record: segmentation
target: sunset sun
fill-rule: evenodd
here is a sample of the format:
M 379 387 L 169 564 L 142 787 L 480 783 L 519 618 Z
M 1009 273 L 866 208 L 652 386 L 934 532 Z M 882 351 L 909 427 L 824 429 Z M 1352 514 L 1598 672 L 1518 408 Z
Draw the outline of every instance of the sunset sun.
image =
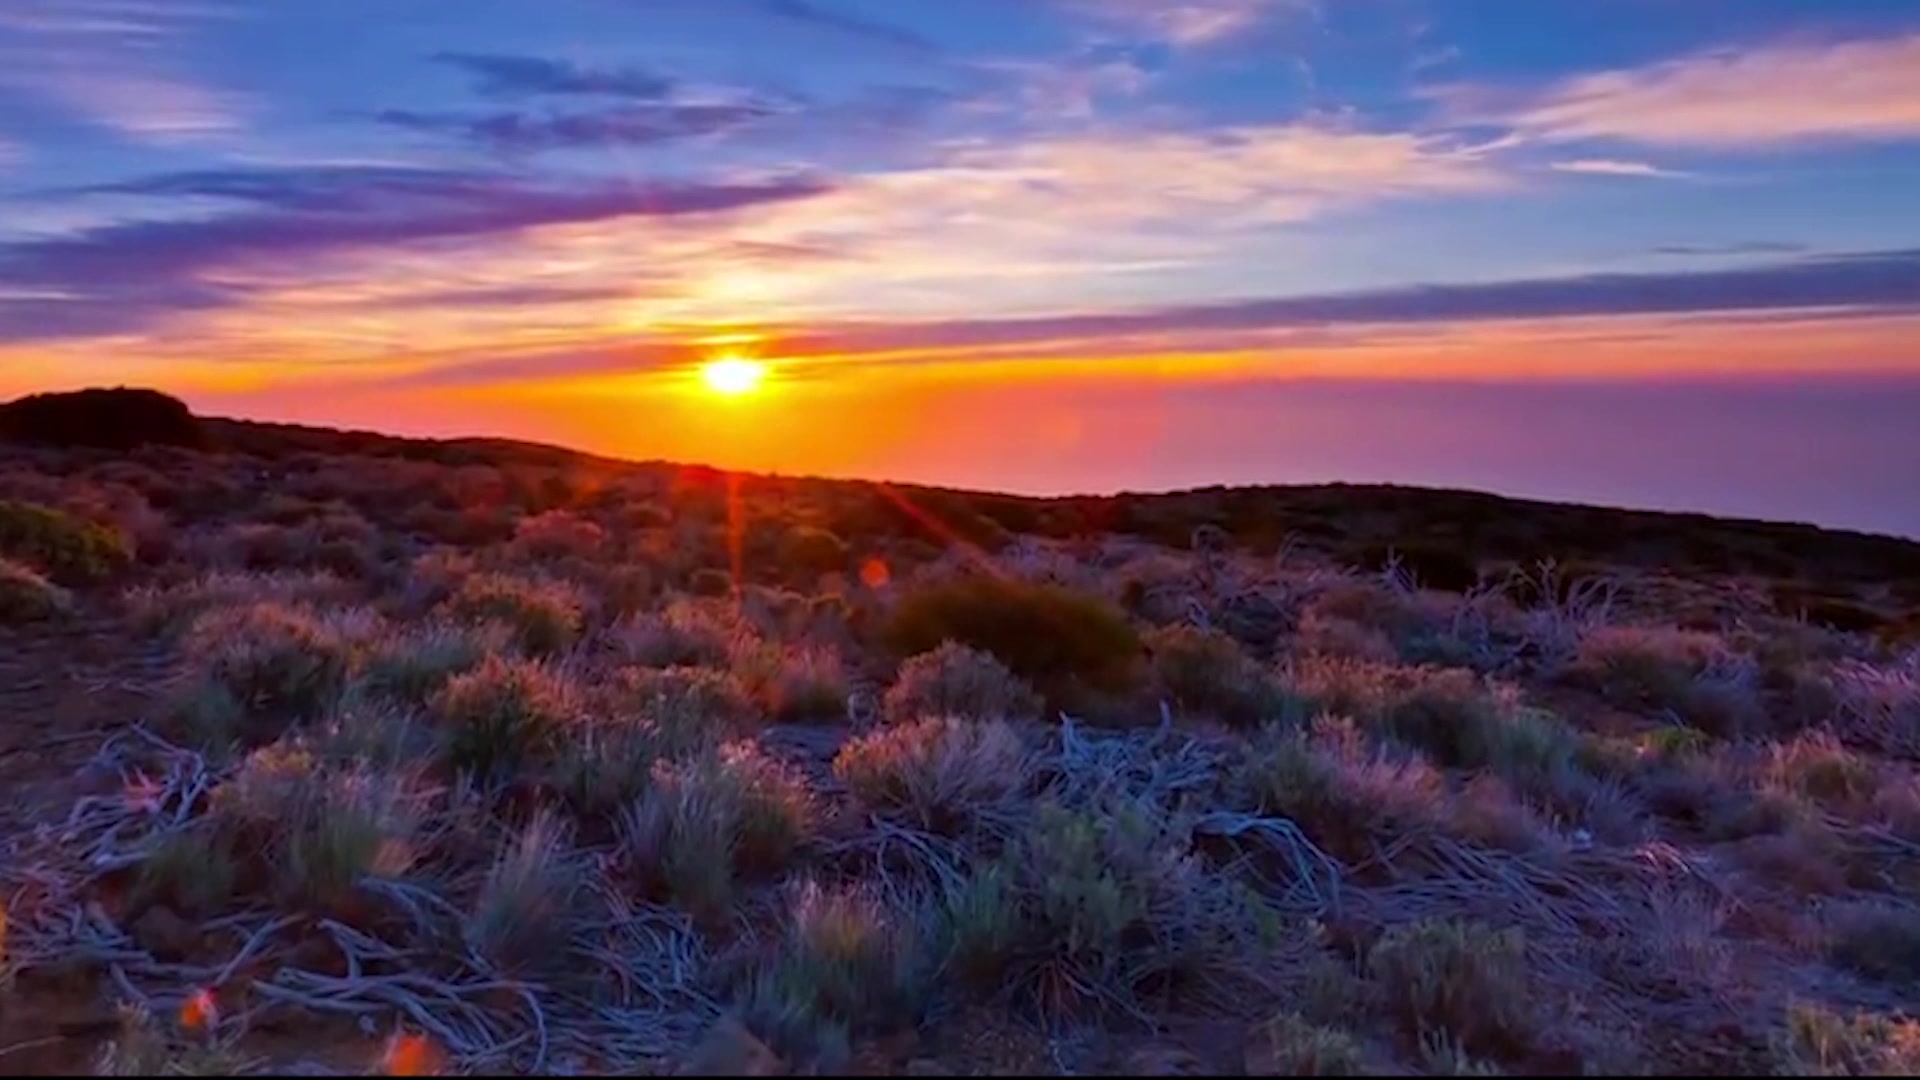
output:
M 739 396 L 751 393 L 759 388 L 767 374 L 767 366 L 762 362 L 737 356 L 723 356 L 707 363 L 701 369 L 701 377 L 708 388 L 718 394 L 725 396 Z

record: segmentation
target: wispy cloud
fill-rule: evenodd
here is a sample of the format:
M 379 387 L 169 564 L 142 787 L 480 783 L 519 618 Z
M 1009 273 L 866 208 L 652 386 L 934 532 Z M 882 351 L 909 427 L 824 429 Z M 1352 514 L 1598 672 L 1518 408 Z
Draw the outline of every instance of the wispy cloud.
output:
M 1092 19 L 1177 46 L 1188 47 L 1202 46 L 1230 39 L 1281 15 L 1315 11 L 1315 0 L 1065 0 L 1072 10 Z
M 1748 241 L 1744 242 L 1709 244 L 1668 244 L 1655 247 L 1652 252 L 1659 255 L 1689 257 L 1710 257 L 1797 254 L 1806 252 L 1809 248 L 1805 244 L 1771 241 Z
M 1554 171 L 1565 173 L 1632 178 L 1659 179 L 1691 179 L 1695 174 L 1683 171 L 1667 169 L 1644 162 L 1615 159 L 1593 158 L 1585 158 L 1551 162 L 1548 167 Z
M 523 154 L 543 151 L 604 146 L 642 146 L 726 133 L 777 114 L 777 108 L 764 102 L 643 104 L 586 112 L 538 112 L 448 113 L 395 109 L 381 111 L 375 119 L 384 124 L 411 131 L 454 136 L 505 154 Z
M 841 36 L 920 53 L 938 53 L 938 47 L 927 38 L 891 23 L 880 22 L 851 14 L 832 6 L 832 0 L 747 0 L 754 8 L 785 21 Z
M 223 3 L 157 0 L 10 0 L 0 15 L 0 85 L 22 95 L 46 101 L 133 140 L 157 144 L 187 143 L 239 130 L 251 105 L 243 95 L 220 89 L 167 67 L 160 59 L 163 47 L 215 21 L 236 17 L 241 9 Z
M 309 169 L 207 172 L 162 177 L 114 186 L 121 193 L 217 194 L 241 200 L 247 208 L 212 218 L 137 220 L 108 224 L 57 237 L 0 245 L 0 291 L 0 307 L 0 336 L 16 340 L 125 332 L 166 316 L 239 304 L 252 292 L 247 275 L 295 266 L 312 273 L 312 259 L 371 248 L 393 253 L 418 243 L 505 236 L 548 227 L 632 220 L 662 220 L 715 214 L 819 195 L 827 186 L 803 177 L 734 184 L 636 184 L 606 181 L 540 184 L 495 174 L 430 172 L 411 178 L 401 170 Z
M 438 54 L 434 59 L 464 70 L 473 76 L 479 93 L 499 97 L 522 97 L 544 95 L 600 96 L 655 101 L 667 98 L 674 91 L 675 81 L 653 72 L 634 67 L 598 68 L 550 58 L 523 55 L 449 52 Z
M 1484 88 L 1449 88 L 1440 94 L 1463 114 L 1505 123 L 1528 138 L 1549 141 L 1613 140 L 1660 145 L 1736 148 L 1824 140 L 1896 140 L 1920 137 L 1920 33 L 1875 40 L 1797 42 L 1706 52 L 1640 68 L 1602 72 L 1569 78 L 1536 95 L 1518 97 Z

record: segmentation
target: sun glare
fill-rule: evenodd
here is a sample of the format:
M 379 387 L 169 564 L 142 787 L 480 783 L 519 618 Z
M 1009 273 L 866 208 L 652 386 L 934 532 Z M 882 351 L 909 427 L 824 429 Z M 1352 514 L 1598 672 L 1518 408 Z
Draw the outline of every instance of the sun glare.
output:
M 737 396 L 750 393 L 759 388 L 767 373 L 767 365 L 758 361 L 736 356 L 725 356 L 706 363 L 701 370 L 701 375 L 707 387 L 716 393 L 727 396 Z

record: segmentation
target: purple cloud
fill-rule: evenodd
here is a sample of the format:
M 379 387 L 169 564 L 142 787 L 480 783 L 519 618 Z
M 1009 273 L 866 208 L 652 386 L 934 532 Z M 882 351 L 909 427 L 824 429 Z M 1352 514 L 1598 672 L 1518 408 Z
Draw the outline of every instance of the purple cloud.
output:
M 563 61 L 531 56 L 446 52 L 434 56 L 436 61 L 458 67 L 474 76 L 479 93 L 497 97 L 519 97 L 545 95 L 605 96 L 655 102 L 671 96 L 676 84 L 669 78 L 637 68 L 590 68 Z
M 763 102 L 641 105 L 595 112 L 553 113 L 502 112 L 489 114 L 433 113 L 399 109 L 384 110 L 375 117 L 383 124 L 413 131 L 453 136 L 484 145 L 498 153 L 509 154 L 620 145 L 647 145 L 728 132 L 776 114 L 776 108 Z
M 1670 244 L 1658 246 L 1652 249 L 1652 253 L 1666 256 L 1709 257 L 1758 255 L 1778 255 L 1801 254 L 1808 250 L 1806 245 L 1797 243 L 1765 241 L 1749 241 L 1717 244 Z
M 753 6 L 770 15 L 844 36 L 916 52 L 937 52 L 939 48 L 926 38 L 896 26 L 866 19 L 835 10 L 816 0 L 751 0 Z
M 252 207 L 220 218 L 120 221 L 61 236 L 0 245 L 0 341 L 78 336 L 131 330 L 169 314 L 224 306 L 244 299 L 249 289 L 233 282 L 232 272 L 259 265 L 280 266 L 335 252 L 514 233 L 544 226 L 708 214 L 809 197 L 828 190 L 823 181 L 799 176 L 747 184 L 655 184 L 609 183 L 540 186 L 498 174 L 314 168 L 172 174 L 113 186 L 107 190 L 184 195 L 217 193 L 247 201 Z

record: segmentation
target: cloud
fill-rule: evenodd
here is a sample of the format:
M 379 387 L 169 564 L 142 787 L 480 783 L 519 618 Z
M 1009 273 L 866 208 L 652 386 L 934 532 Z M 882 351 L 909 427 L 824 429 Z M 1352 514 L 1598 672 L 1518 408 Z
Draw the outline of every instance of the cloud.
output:
M 0 87 L 49 103 L 134 141 L 163 145 L 191 143 L 239 130 L 252 106 L 249 98 L 164 68 L 156 62 L 166 48 L 207 23 L 232 17 L 240 10 L 221 3 L 151 0 L 8 0 L 0 18 Z
M 1816 141 L 1902 140 L 1920 137 L 1920 33 L 1881 39 L 1826 43 L 1792 42 L 1742 50 L 1715 50 L 1639 68 L 1580 75 L 1520 100 L 1483 89 L 1454 87 L 1437 92 L 1458 111 L 1506 124 L 1527 138 L 1555 142 L 1610 140 L 1669 146 L 1743 148 Z
M 827 0 L 749 0 L 752 6 L 765 13 L 793 23 L 825 31 L 834 34 L 914 52 L 930 53 L 939 51 L 937 46 L 927 38 L 894 25 L 851 15 L 828 6 Z
M 212 218 L 124 221 L 49 238 L 0 244 L 0 338 L 27 339 L 126 331 L 172 314 L 237 305 L 251 292 L 248 275 L 293 267 L 306 272 L 316 258 L 338 253 L 513 234 L 553 226 L 716 214 L 818 195 L 828 188 L 820 181 L 798 176 L 736 184 L 535 183 L 487 173 L 424 172 L 412 177 L 397 169 L 230 170 L 159 176 L 100 190 L 237 197 L 247 208 Z
M 1066 0 L 1071 9 L 1090 19 L 1180 47 L 1199 47 L 1231 39 L 1280 15 L 1315 10 L 1314 0 Z
M 521 97 L 543 95 L 601 96 L 649 101 L 665 100 L 676 86 L 671 79 L 638 68 L 591 68 L 548 58 L 518 55 L 447 52 L 436 55 L 435 60 L 463 69 L 475 77 L 478 92 L 494 97 Z
M 1671 244 L 1658 246 L 1652 249 L 1652 253 L 1667 256 L 1704 257 L 1738 256 L 1774 254 L 1799 254 L 1808 251 L 1807 245 L 1795 243 L 1767 241 L 1748 241 L 1743 242 L 1712 244 Z
M 462 138 L 506 155 L 603 146 L 641 146 L 725 133 L 776 115 L 780 111 L 768 103 L 751 102 L 671 103 L 640 105 L 590 112 L 499 112 L 483 114 L 426 112 L 394 108 L 377 113 L 378 122 L 407 130 Z
M 1691 179 L 1695 174 L 1682 171 L 1665 169 L 1648 163 L 1614 159 L 1593 159 L 1589 158 L 1550 162 L 1548 168 L 1554 171 L 1575 174 L 1654 179 Z
M 802 353 L 862 353 L 909 346 L 921 349 L 970 349 L 1018 343 L 1082 341 L 1143 336 L 1239 333 L 1323 328 L 1332 326 L 1467 322 L 1609 316 L 1852 309 L 1864 312 L 1920 312 L 1920 250 L 1898 250 L 1782 262 L 1758 267 L 1696 272 L 1592 275 L 1456 285 L 1428 285 L 1349 293 L 1176 306 L 1113 313 L 998 320 L 960 320 L 899 324 L 850 324 L 812 334 L 802 333 L 784 344 Z

